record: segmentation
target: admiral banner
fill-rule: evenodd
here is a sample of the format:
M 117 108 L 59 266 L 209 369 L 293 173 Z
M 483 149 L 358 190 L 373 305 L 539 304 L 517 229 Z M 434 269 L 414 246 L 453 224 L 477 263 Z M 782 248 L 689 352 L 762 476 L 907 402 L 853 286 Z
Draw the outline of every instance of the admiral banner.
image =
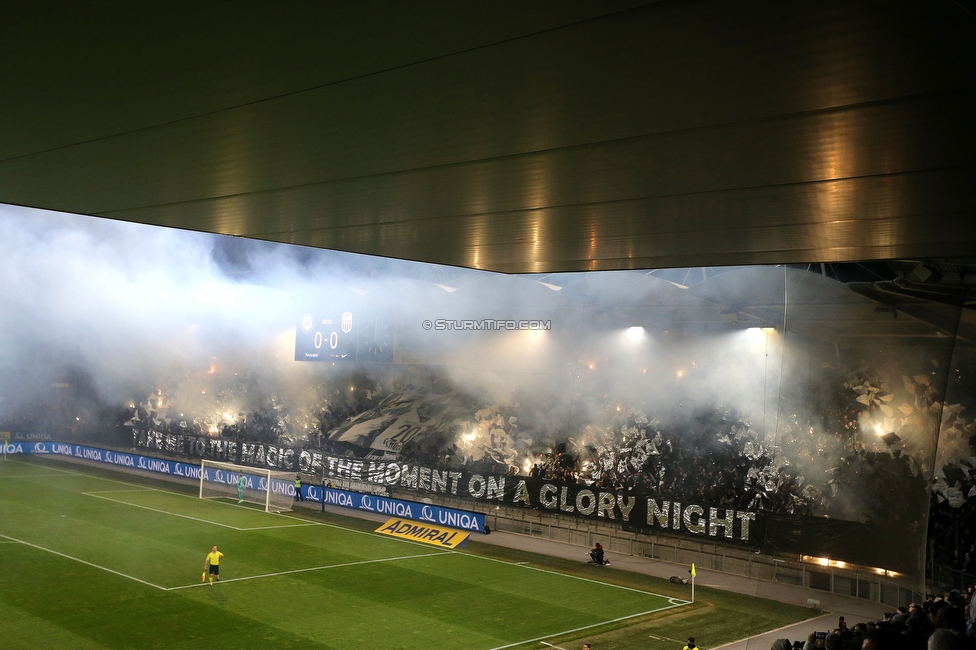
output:
M 413 522 L 394 518 L 387 521 L 374 531 L 381 534 L 451 549 L 465 545 L 469 535 L 467 532 L 429 525 L 420 524 Z

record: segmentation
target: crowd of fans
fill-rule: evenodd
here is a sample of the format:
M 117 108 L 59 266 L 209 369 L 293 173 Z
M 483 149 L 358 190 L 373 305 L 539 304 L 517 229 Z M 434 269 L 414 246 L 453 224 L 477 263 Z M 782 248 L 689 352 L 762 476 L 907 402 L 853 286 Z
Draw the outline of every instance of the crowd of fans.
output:
M 789 639 L 778 639 L 770 646 L 772 650 L 969 650 L 976 645 L 976 630 L 973 625 L 976 618 L 976 605 L 973 601 L 973 589 L 969 588 L 967 593 L 952 591 L 941 597 L 931 598 L 921 603 L 913 603 L 906 607 L 898 607 L 896 611 L 884 614 L 880 621 L 861 622 L 849 627 L 841 616 L 837 626 L 830 630 L 812 631 L 806 639 L 791 643 Z
M 331 454 L 382 457 L 432 466 L 522 475 L 683 499 L 689 502 L 794 515 L 825 516 L 921 532 L 925 503 L 911 504 L 911 498 L 927 499 L 925 467 L 935 467 L 928 531 L 937 561 L 969 574 L 976 573 L 976 464 L 972 442 L 976 427 L 960 404 L 943 404 L 929 375 L 902 376 L 862 370 L 845 375 L 817 369 L 809 381 L 790 385 L 801 397 L 782 397 L 776 423 L 758 428 L 730 407 L 702 407 L 679 418 L 607 403 L 611 396 L 590 396 L 599 403 L 578 427 L 563 431 L 541 399 L 483 405 L 470 396 L 455 396 L 449 381 L 430 370 L 420 379 L 406 370 L 380 377 L 359 371 L 336 380 L 267 386 L 249 372 L 211 371 L 196 377 L 181 372 L 153 387 L 143 399 L 120 408 L 103 405 L 82 377 L 67 377 L 50 402 L 22 412 L 13 430 L 63 429 L 68 436 L 94 441 L 96 431 L 150 430 L 319 448 Z M 392 394 L 410 392 L 437 396 L 413 406 L 423 431 L 397 451 L 378 450 L 369 436 L 350 442 L 335 434 L 374 416 L 379 424 L 393 421 L 383 406 Z M 932 459 L 931 431 L 942 424 L 938 458 Z M 448 409 L 433 405 L 454 400 Z M 805 405 L 795 413 L 789 403 Z

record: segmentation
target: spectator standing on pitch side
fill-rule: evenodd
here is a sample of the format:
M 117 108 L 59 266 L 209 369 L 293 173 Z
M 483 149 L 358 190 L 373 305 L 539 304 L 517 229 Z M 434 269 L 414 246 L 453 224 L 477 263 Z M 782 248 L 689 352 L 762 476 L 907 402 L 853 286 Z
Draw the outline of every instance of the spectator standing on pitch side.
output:
M 296 474 L 294 485 L 295 489 L 295 499 L 293 500 L 300 502 L 304 501 L 302 493 L 302 482 L 300 474 Z

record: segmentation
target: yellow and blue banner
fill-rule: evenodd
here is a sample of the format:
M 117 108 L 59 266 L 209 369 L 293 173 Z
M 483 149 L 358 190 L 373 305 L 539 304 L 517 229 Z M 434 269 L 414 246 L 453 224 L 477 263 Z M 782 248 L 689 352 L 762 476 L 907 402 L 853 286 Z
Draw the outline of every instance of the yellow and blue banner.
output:
M 388 520 L 374 532 L 444 548 L 456 548 L 465 544 L 469 535 L 469 531 L 464 531 L 443 527 L 419 523 L 399 518 L 393 518 Z

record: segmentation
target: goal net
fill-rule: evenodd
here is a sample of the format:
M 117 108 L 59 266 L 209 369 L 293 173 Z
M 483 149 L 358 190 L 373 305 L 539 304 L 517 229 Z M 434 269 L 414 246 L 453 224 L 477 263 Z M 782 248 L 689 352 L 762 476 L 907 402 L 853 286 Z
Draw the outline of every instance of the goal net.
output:
M 229 499 L 235 501 L 241 500 L 259 505 L 267 512 L 277 512 L 291 510 L 294 499 L 294 474 L 263 469 L 242 466 L 230 463 L 203 460 L 201 464 L 199 498 L 204 499 Z M 243 475 L 245 482 L 242 498 L 239 492 L 239 481 Z

